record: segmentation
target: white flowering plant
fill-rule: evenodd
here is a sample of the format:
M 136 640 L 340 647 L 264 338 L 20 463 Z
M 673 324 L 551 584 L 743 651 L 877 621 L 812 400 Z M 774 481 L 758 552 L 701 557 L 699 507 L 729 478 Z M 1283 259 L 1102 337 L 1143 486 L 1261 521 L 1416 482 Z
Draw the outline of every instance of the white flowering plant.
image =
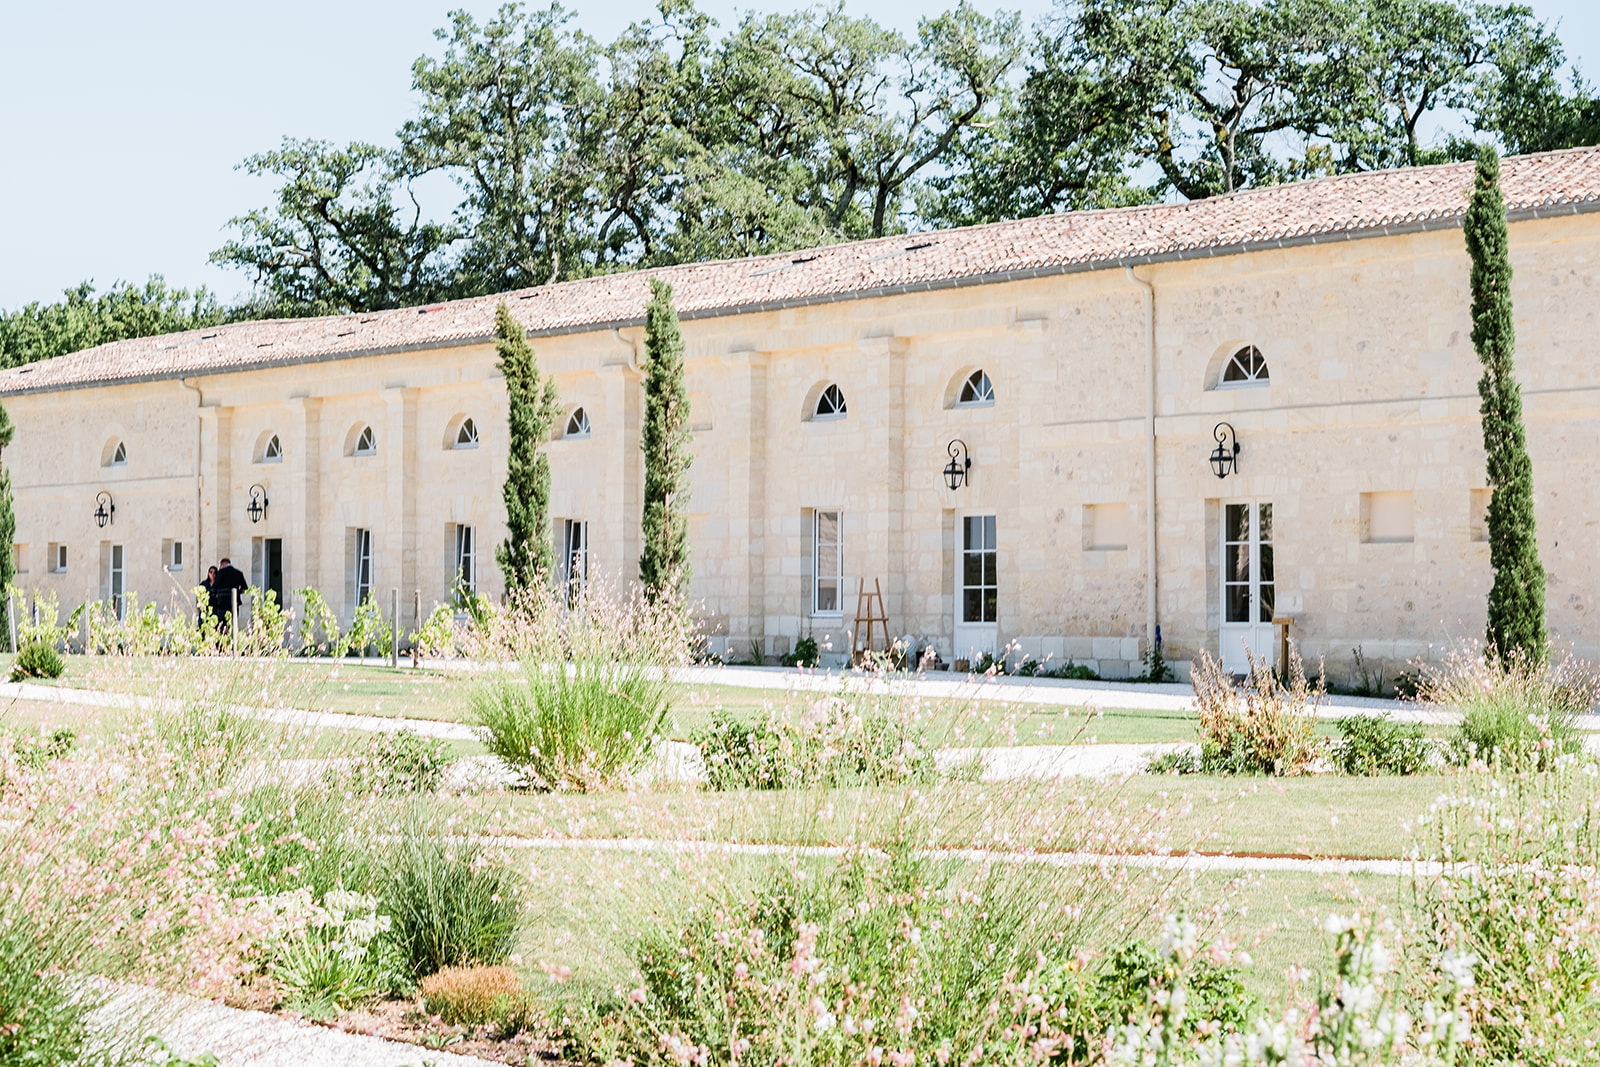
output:
M 1475 958 L 1450 951 L 1438 958 L 1426 976 L 1425 994 L 1407 1003 L 1395 973 L 1395 956 L 1389 945 L 1399 936 L 1394 926 L 1364 918 L 1332 915 L 1324 922 L 1324 932 L 1332 939 L 1333 975 L 1319 984 L 1313 997 L 1298 994 L 1311 975 L 1303 971 L 1294 972 L 1284 1005 L 1255 1015 L 1246 1026 L 1233 1028 L 1216 1019 L 1195 1018 L 1186 978 L 1203 949 L 1194 925 L 1178 917 L 1168 918 L 1161 948 L 1179 977 L 1171 988 L 1153 989 L 1143 1012 L 1109 1034 L 1108 1062 L 1128 1067 L 1372 1067 L 1399 1063 L 1411 1067 L 1445 1067 L 1461 1062 L 1472 1035 L 1467 997 L 1474 984 Z
M 340 889 L 328 891 L 319 903 L 308 887 L 269 897 L 267 905 L 279 920 L 280 936 L 270 952 L 268 974 L 284 988 L 286 1005 L 310 1017 L 329 1017 L 350 1005 L 405 986 L 402 957 L 390 937 L 391 919 L 380 911 L 376 897 Z

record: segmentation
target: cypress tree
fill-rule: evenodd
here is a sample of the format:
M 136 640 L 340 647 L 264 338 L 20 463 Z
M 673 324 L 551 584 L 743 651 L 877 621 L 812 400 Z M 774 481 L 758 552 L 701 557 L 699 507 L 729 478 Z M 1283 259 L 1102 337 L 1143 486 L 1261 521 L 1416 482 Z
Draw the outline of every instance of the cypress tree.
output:
M 15 580 L 15 561 L 12 547 L 15 541 L 16 521 L 14 512 L 11 480 L 8 467 L 0 465 L 0 598 L 0 634 L 7 635 L 4 640 L 9 641 L 9 614 L 12 608 L 9 592 Z M 10 446 L 15 434 L 14 426 L 4 408 L 0 405 L 0 450 Z
M 541 450 L 558 412 L 558 396 L 553 376 L 541 380 L 534 353 L 521 326 L 515 321 L 504 301 L 496 309 L 496 346 L 500 356 L 499 367 L 505 377 L 509 400 L 509 445 L 508 468 L 503 494 L 507 515 L 508 537 L 496 550 L 495 557 L 503 573 L 508 594 L 532 587 L 541 575 L 549 575 L 554 559 L 549 526 L 550 475 L 547 455 Z
M 688 428 L 689 404 L 685 381 L 684 348 L 670 286 L 654 278 L 651 282 L 652 296 L 646 308 L 645 406 L 642 445 L 645 462 L 644 508 L 642 519 L 643 549 L 640 559 L 640 580 L 652 596 L 664 594 L 682 595 L 687 589 L 691 570 L 688 555 L 687 522 L 684 511 L 689 489 L 687 473 L 692 460 Z
M 1473 194 L 1464 221 L 1465 239 L 1471 259 L 1472 339 L 1484 369 L 1479 385 L 1488 482 L 1491 492 L 1487 523 L 1494 582 L 1488 597 L 1487 643 L 1501 657 L 1520 655 L 1541 661 L 1546 653 L 1545 576 L 1537 550 L 1531 461 L 1527 452 L 1520 389 L 1514 375 L 1514 330 L 1507 225 L 1501 188 L 1499 156 L 1493 148 L 1485 145 L 1479 152 Z

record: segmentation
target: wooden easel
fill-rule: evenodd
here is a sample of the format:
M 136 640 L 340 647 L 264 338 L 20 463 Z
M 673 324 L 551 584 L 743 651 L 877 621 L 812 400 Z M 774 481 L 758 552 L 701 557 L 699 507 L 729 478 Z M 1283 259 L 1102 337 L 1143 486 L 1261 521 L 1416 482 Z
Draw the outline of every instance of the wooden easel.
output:
M 861 666 L 867 654 L 876 651 L 875 642 L 881 637 L 885 653 L 890 652 L 892 639 L 889 634 L 887 616 L 878 579 L 874 578 L 874 592 L 870 594 L 865 593 L 864 578 L 858 580 L 858 597 L 853 640 L 852 666 Z

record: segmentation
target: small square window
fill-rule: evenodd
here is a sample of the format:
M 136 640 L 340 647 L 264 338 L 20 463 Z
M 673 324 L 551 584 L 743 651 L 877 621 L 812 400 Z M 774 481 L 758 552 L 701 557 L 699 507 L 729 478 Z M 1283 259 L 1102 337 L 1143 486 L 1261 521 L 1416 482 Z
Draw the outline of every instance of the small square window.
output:
M 67 572 L 67 548 L 65 544 L 54 543 L 49 546 L 47 560 L 49 572 L 59 574 Z
M 1126 503 L 1102 503 L 1085 505 L 1084 523 L 1085 549 L 1092 551 L 1114 551 L 1127 549 L 1129 538 L 1129 510 Z
M 162 552 L 163 566 L 170 571 L 179 571 L 183 570 L 184 560 L 183 545 L 181 541 L 173 540 L 163 541 Z
M 1362 541 L 1366 543 L 1411 543 L 1414 539 L 1414 513 L 1413 494 L 1408 491 L 1363 493 L 1361 500 Z
M 23 543 L 15 543 L 13 547 L 13 557 L 14 573 L 20 575 L 28 572 L 28 545 Z

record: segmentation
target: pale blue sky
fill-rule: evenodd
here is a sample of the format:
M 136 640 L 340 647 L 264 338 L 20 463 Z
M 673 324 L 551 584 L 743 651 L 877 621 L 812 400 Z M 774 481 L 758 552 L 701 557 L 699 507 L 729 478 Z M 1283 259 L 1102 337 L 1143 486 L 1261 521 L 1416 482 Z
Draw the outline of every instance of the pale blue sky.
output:
M 386 143 L 414 108 L 408 71 L 414 58 L 437 45 L 432 36 L 451 8 L 464 6 L 483 17 L 499 6 L 497 0 L 388 0 L 382 4 L 349 0 L 283 0 L 257 5 L 194 0 L 130 3 L 125 0 L 0 0 L 0 120 L 5 124 L 0 160 L 0 309 L 57 297 L 62 289 L 88 277 L 101 286 L 158 272 L 180 286 L 208 285 L 227 301 L 249 288 L 248 277 L 208 265 L 207 255 L 224 241 L 227 218 L 268 202 L 272 187 L 233 169 L 244 156 L 275 146 L 283 135 Z M 1592 0 L 1531 0 L 1540 17 L 1560 20 L 1568 51 L 1587 70 L 1600 67 L 1600 11 Z M 578 24 L 604 41 L 654 9 L 651 0 L 578 1 Z M 849 8 L 905 30 L 949 3 L 850 0 Z M 792 0 L 751 3 L 703 0 L 700 6 L 728 26 L 744 11 L 799 6 Z M 1029 21 L 1050 8 L 1049 0 L 976 0 L 980 9 L 1020 9 Z

